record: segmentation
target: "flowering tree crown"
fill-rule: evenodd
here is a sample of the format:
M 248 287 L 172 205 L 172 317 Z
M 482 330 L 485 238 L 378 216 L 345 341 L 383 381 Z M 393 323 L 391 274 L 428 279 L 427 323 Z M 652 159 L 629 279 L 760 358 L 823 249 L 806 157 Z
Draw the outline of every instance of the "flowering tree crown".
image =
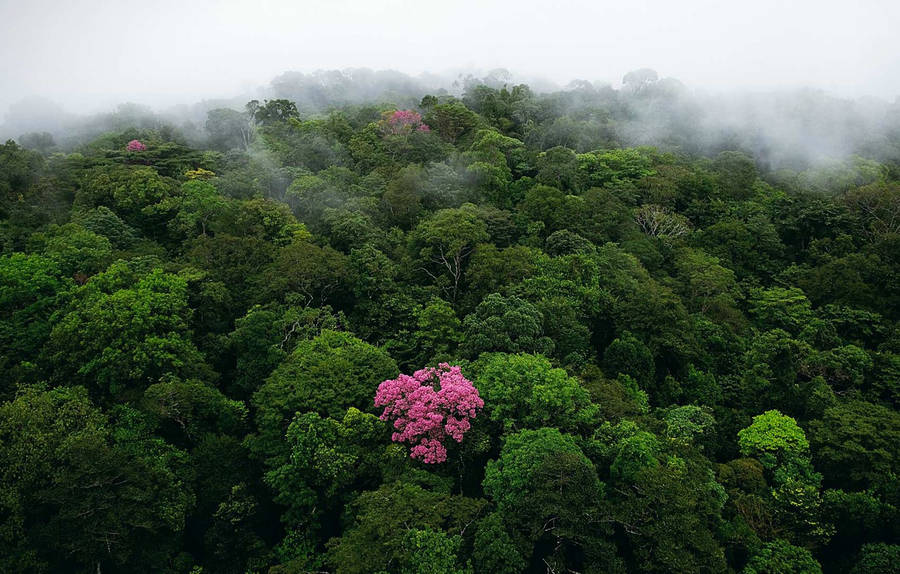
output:
M 422 122 L 422 116 L 418 113 L 412 110 L 397 110 L 393 112 L 386 112 L 382 115 L 382 119 L 379 123 L 381 130 L 384 135 L 407 135 L 413 131 L 426 132 L 430 132 L 430 127 L 426 124 Z
M 147 149 L 146 145 L 138 140 L 130 140 L 126 146 L 126 151 L 144 151 Z
M 397 379 L 385 380 L 379 385 L 375 397 L 375 406 L 384 407 L 381 420 L 393 420 L 394 431 L 392 441 L 408 443 L 412 446 L 410 456 L 429 464 L 444 462 L 448 456 L 444 442 L 447 437 L 460 442 L 484 403 L 474 385 L 462 375 L 460 367 L 442 363 L 436 368 L 430 367 L 416 371 L 412 376 L 401 374 Z

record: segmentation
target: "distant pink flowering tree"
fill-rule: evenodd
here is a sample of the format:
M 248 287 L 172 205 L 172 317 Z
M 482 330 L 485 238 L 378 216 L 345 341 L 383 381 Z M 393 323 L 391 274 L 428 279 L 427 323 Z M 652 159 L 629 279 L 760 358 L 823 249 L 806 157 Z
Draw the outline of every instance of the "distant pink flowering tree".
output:
M 139 141 L 135 139 L 128 142 L 126 146 L 126 151 L 144 151 L 147 149 L 146 145 Z
M 412 110 L 397 110 L 393 112 L 386 112 L 382 115 L 382 119 L 379 123 L 381 130 L 384 135 L 408 135 L 414 131 L 423 132 L 430 132 L 430 127 L 422 121 L 422 116 L 418 113 Z
M 411 444 L 411 457 L 429 464 L 444 462 L 447 458 L 447 451 L 444 443 L 447 437 L 460 442 L 484 403 L 474 385 L 462 375 L 460 367 L 442 363 L 436 368 L 430 367 L 416 371 L 412 376 L 401 374 L 397 379 L 385 380 L 379 385 L 375 397 L 375 406 L 384 408 L 381 420 L 393 420 L 394 431 L 392 441 Z

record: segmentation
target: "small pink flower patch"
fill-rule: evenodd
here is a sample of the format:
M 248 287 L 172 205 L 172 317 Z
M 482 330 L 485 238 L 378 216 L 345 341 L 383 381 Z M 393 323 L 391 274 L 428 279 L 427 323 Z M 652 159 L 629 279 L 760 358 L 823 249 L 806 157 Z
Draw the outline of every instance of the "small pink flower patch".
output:
M 130 140 L 126 146 L 126 151 L 144 151 L 147 149 L 146 145 L 138 140 Z
M 401 374 L 397 379 L 386 380 L 380 384 L 375 396 L 375 406 L 384 407 L 381 420 L 392 420 L 395 431 L 391 439 L 396 442 L 405 442 L 411 445 L 411 457 L 429 464 L 444 462 L 447 458 L 447 451 L 444 442 L 448 436 L 459 443 L 471 426 L 470 419 L 474 419 L 484 403 L 474 385 L 462 375 L 460 367 L 442 363 L 436 368 L 427 368 L 416 371 L 412 376 Z

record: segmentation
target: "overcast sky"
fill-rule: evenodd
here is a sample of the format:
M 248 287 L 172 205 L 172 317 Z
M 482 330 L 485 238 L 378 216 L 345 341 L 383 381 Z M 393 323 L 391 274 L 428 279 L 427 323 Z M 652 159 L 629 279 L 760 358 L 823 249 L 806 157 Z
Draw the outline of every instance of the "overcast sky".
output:
M 283 71 L 362 67 L 397 70 L 413 74 L 469 67 L 480 71 L 502 66 L 517 74 L 541 76 L 564 85 L 573 78 L 619 82 L 624 72 L 641 67 L 655 68 L 661 76 L 677 77 L 690 87 L 717 90 L 814 86 L 845 96 L 872 95 L 891 100 L 900 95 L 900 0 L 614 0 L 501 0 L 270 0 L 240 1 L 222 0 L 0 0 L 0 121 L 10 104 L 33 94 L 56 100 L 72 111 L 96 111 L 125 100 L 159 106 L 193 102 L 203 97 L 232 96 L 249 87 L 263 85 Z

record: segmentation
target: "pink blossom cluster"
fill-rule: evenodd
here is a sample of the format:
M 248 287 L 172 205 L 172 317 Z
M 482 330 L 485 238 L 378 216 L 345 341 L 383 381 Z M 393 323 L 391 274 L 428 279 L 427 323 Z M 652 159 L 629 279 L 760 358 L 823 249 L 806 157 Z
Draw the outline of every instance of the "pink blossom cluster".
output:
M 146 145 L 139 141 L 135 139 L 128 142 L 126 146 L 126 151 L 144 151 L 147 149 Z
M 484 403 L 474 385 L 462 375 L 460 367 L 442 363 L 436 368 L 430 367 L 416 371 L 412 376 L 402 374 L 396 379 L 383 381 L 378 387 L 375 397 L 375 407 L 385 407 L 380 419 L 391 420 L 396 431 L 391 435 L 394 442 L 407 442 L 412 446 L 410 456 L 429 464 L 445 462 L 448 454 L 443 442 L 448 436 L 459 443 L 470 426 L 470 420 L 475 418 L 478 410 L 484 407 Z
M 403 135 L 411 133 L 413 131 L 426 132 L 430 132 L 430 127 L 426 124 L 422 122 L 422 116 L 418 113 L 412 110 L 397 110 L 393 112 L 386 112 L 383 117 L 380 123 L 382 131 L 385 135 Z

